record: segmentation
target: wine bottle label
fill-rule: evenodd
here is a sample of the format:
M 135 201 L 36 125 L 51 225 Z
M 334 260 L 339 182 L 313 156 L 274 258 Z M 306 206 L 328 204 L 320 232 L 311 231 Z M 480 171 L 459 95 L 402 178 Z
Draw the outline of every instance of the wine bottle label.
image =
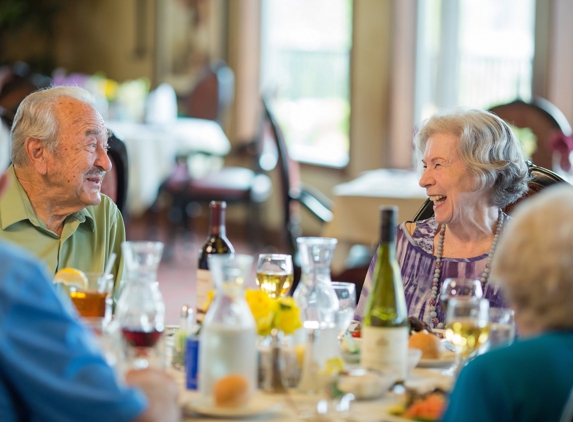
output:
M 199 269 L 197 271 L 196 298 L 196 313 L 198 321 L 202 321 L 205 315 L 206 310 L 205 306 L 207 302 L 208 294 L 214 287 L 212 280 L 211 273 L 209 270 Z
M 363 326 L 362 331 L 361 364 L 363 367 L 378 370 L 382 372 L 396 375 L 397 379 L 404 381 L 407 375 L 408 335 L 408 327 L 397 327 L 395 328 Z

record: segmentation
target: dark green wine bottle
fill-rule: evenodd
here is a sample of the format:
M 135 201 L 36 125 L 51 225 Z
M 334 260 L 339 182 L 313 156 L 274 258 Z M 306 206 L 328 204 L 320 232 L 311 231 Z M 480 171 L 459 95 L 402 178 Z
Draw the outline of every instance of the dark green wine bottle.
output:
M 362 366 L 394 374 L 400 382 L 406 379 L 407 372 L 407 350 L 409 327 L 407 311 L 400 270 L 396 257 L 395 243 L 397 207 L 380 207 L 381 220 L 380 243 L 370 291 L 363 315 L 361 362 Z
M 215 254 L 229 254 L 234 253 L 234 249 L 226 235 L 225 216 L 226 202 L 222 201 L 212 201 L 210 204 L 210 230 L 209 235 L 199 252 L 198 268 L 197 272 L 196 299 L 197 319 L 202 321 L 205 312 L 204 305 L 206 303 L 208 294 L 214 287 L 208 265 L 208 256 Z

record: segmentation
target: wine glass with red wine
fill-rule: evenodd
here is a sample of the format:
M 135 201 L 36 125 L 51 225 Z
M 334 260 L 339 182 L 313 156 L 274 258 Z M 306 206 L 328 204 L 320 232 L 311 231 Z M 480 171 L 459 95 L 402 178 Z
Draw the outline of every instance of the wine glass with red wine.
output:
M 164 355 L 161 338 L 164 330 L 165 308 L 161 293 L 158 288 L 158 283 L 146 280 L 129 280 L 124 287 L 116 308 L 116 316 L 122 335 L 122 345 L 124 362 L 128 368 L 143 369 L 151 366 L 162 367 Z

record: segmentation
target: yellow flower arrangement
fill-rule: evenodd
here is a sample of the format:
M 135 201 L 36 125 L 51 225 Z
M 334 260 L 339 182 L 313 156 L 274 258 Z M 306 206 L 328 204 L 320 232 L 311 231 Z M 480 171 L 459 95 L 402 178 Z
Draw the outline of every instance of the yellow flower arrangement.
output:
M 270 298 L 266 292 L 256 289 L 246 289 L 245 298 L 257 325 L 257 330 L 259 335 L 264 336 L 269 335 L 272 329 L 276 328 L 280 330 L 285 334 L 292 334 L 298 329 L 302 327 L 300 316 L 300 311 L 292 297 L 283 297 L 276 299 Z M 210 291 L 204 309 L 207 310 L 215 295 L 215 291 Z
M 266 292 L 260 290 L 246 289 L 246 300 L 257 324 L 258 334 L 264 336 L 269 334 L 273 328 L 279 329 L 285 334 L 292 334 L 298 329 L 302 327 L 300 316 L 300 311 L 292 297 L 282 297 L 278 299 L 271 299 Z

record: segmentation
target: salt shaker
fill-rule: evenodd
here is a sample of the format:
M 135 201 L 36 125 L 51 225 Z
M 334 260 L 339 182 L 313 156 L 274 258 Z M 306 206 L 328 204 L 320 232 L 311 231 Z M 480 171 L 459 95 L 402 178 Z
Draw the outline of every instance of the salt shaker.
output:
M 193 309 L 187 305 L 183 305 L 181 309 L 180 318 L 180 323 L 178 331 L 175 334 L 174 349 L 172 363 L 175 368 L 181 370 L 185 369 L 184 362 L 185 358 L 185 347 L 187 338 L 194 332 L 193 313 Z

